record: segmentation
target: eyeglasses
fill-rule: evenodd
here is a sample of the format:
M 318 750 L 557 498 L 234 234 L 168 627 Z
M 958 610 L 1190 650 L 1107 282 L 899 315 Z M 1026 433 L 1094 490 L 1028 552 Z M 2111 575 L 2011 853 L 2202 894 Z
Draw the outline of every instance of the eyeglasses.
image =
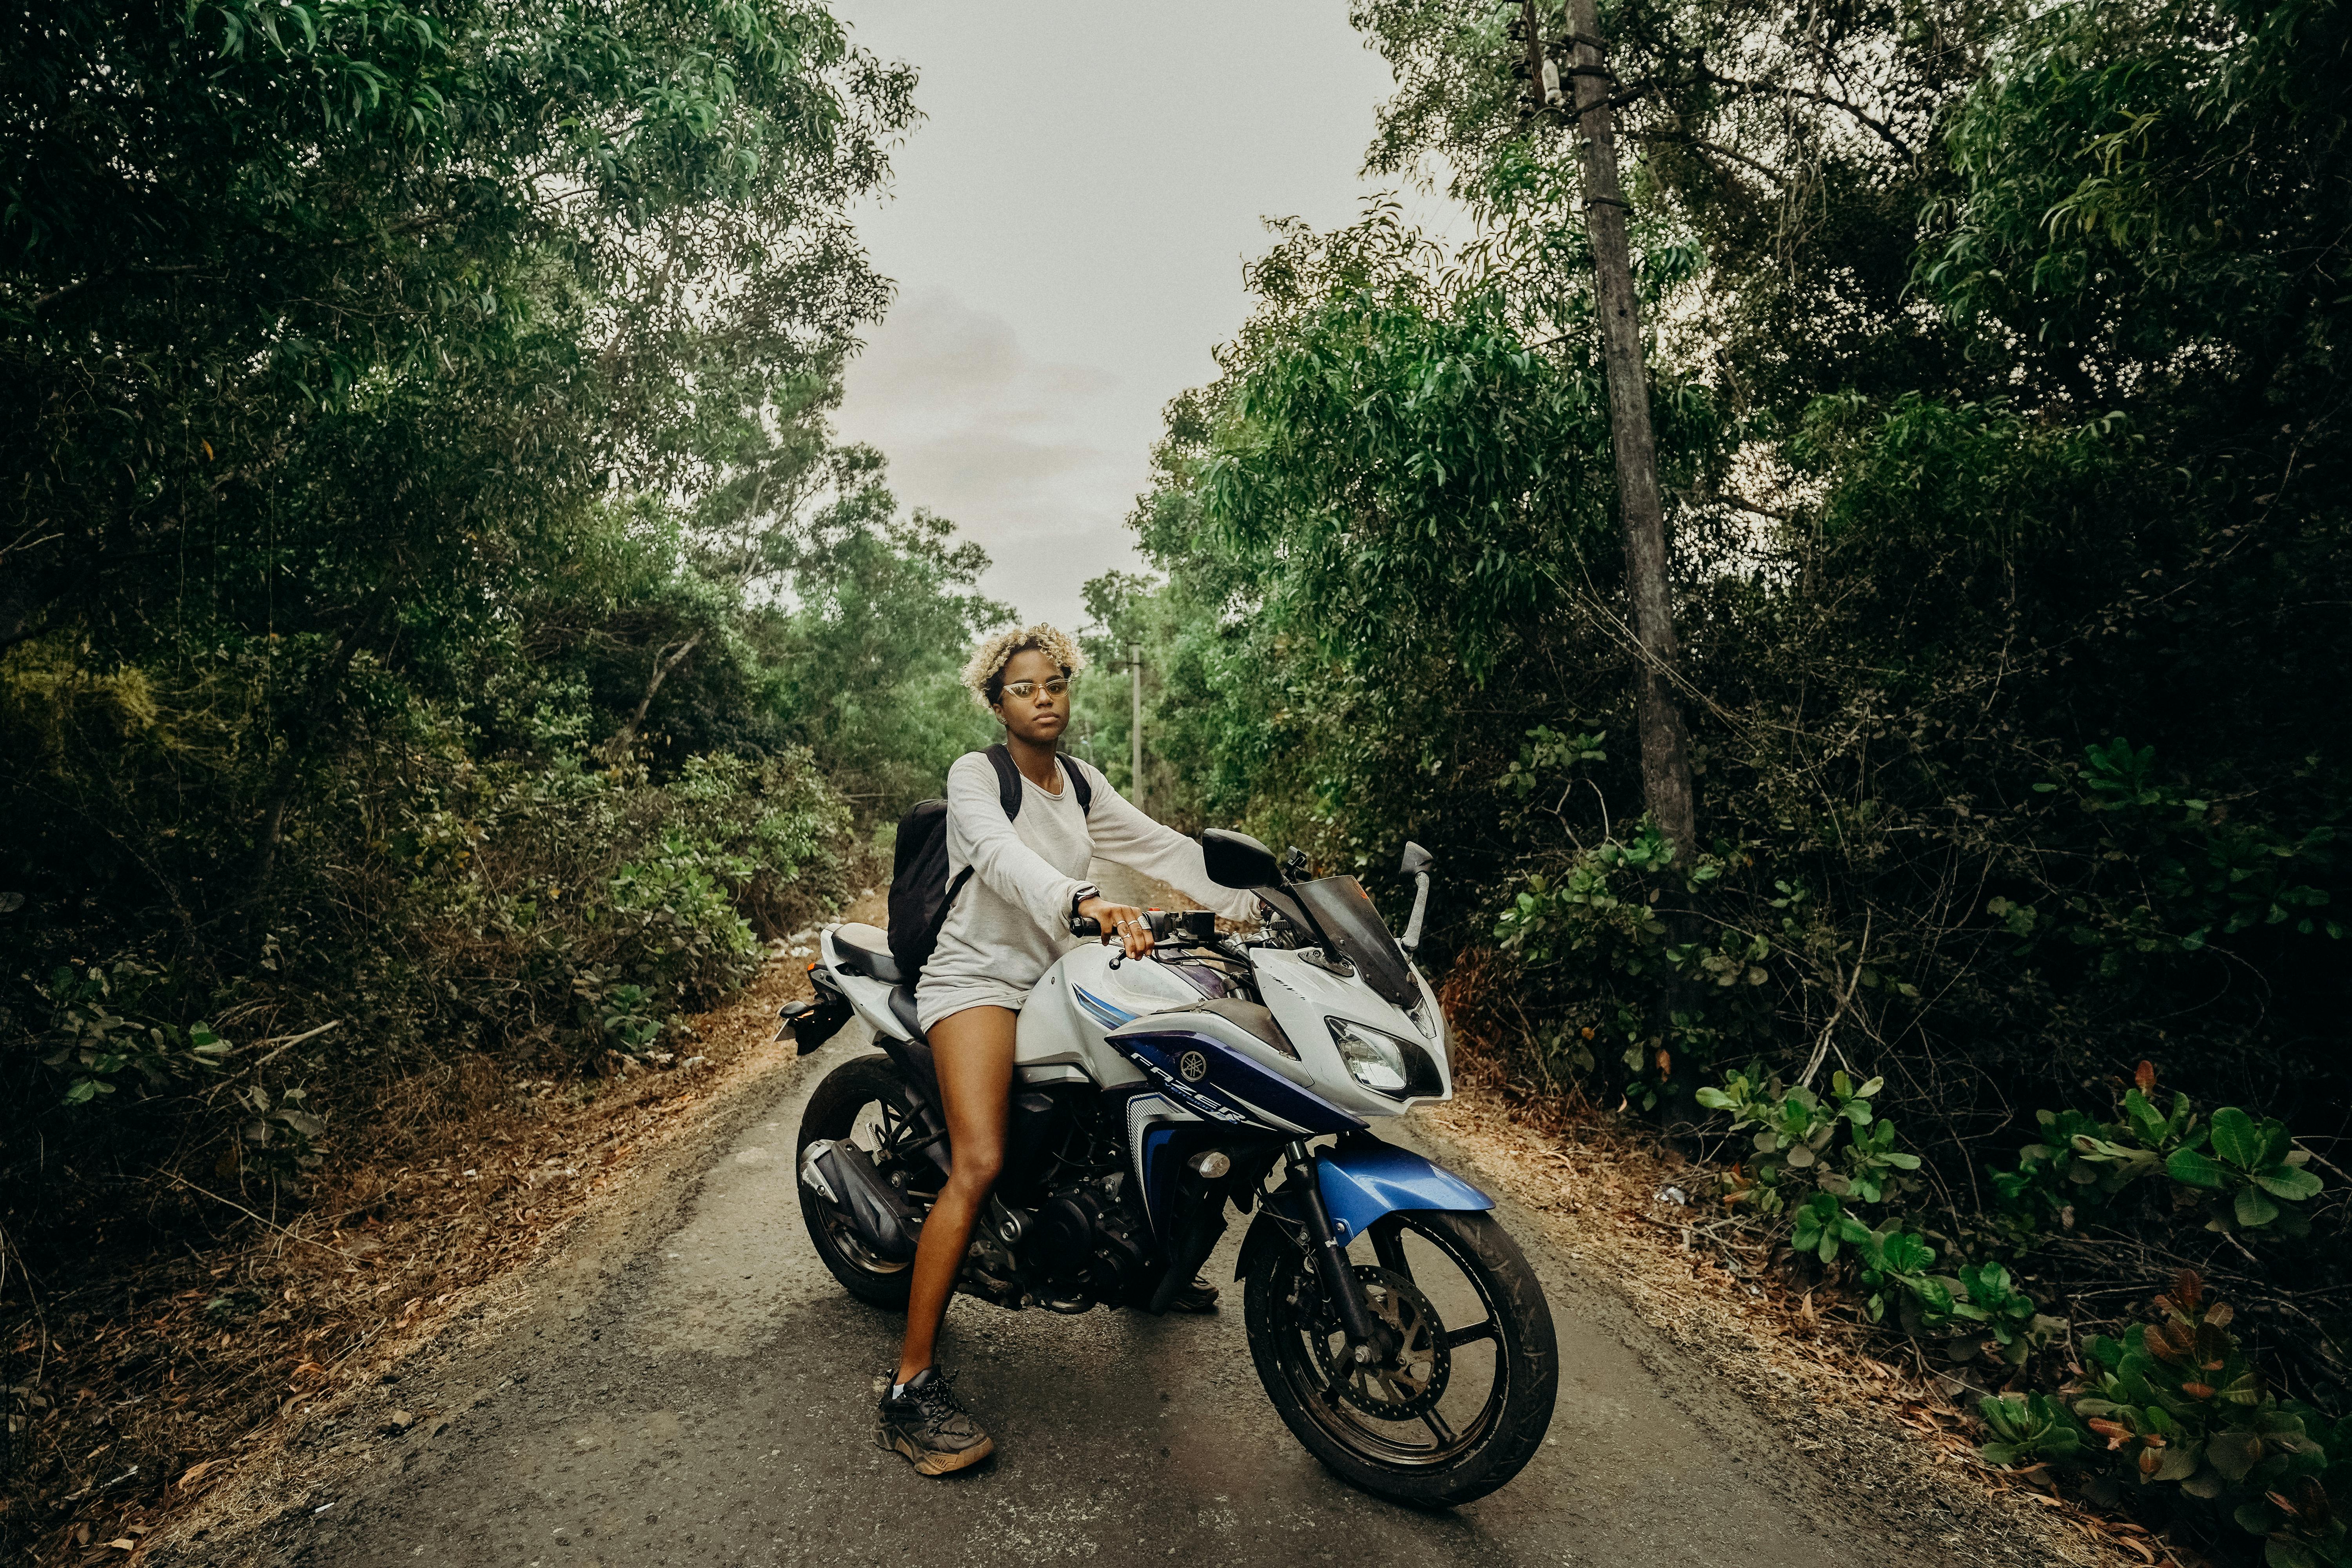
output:
M 1005 683 L 1002 689 L 1003 694 L 1016 700 L 1028 700 L 1035 695 L 1039 688 L 1039 682 L 1025 679 Z M 1057 698 L 1064 696 L 1069 689 L 1071 683 L 1069 677 L 1058 676 L 1044 682 L 1043 687 L 1047 695 Z

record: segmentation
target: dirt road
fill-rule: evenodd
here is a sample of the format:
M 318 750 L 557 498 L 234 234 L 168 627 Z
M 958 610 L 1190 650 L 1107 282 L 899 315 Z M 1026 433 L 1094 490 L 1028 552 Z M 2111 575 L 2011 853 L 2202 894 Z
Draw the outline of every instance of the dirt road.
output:
M 1000 1439 L 1000 1457 L 966 1478 L 927 1481 L 872 1446 L 873 1376 L 893 1353 L 898 1320 L 853 1302 L 822 1268 L 802 1231 L 789 1153 L 806 1092 L 831 1067 L 870 1047 L 852 1031 L 714 1128 L 685 1183 L 655 1184 L 593 1221 L 515 1310 L 370 1394 L 313 1444 L 364 1446 L 373 1458 L 338 1489 L 261 1530 L 160 1554 L 182 1563 L 557 1565 L 1098 1562 L 1547 1563 L 1735 1563 L 1755 1568 L 1862 1562 L 1836 1486 L 1792 1457 L 1738 1400 L 1684 1373 L 1607 1288 L 1536 1240 L 1528 1247 L 1555 1310 L 1564 1366 L 1558 1415 L 1537 1462 L 1500 1493 L 1449 1515 L 1415 1514 L 1354 1493 L 1319 1468 L 1281 1426 L 1255 1383 L 1235 1300 L 1216 1317 L 1155 1320 L 1123 1311 L 1068 1318 L 956 1303 L 943 1352 Z M 1507 1204 L 1501 1216 L 1524 1239 L 1541 1233 Z M 1237 1230 L 1211 1270 L 1229 1279 Z
M 1906 1563 L 1965 1562 L 1876 1520 L 1869 1479 L 1815 1468 L 1766 1419 L 1656 1336 L 1558 1233 L 1506 1200 L 1497 1211 L 1544 1279 L 1563 1356 L 1560 1397 L 1548 1440 L 1528 1469 L 1500 1492 L 1446 1515 L 1412 1512 L 1356 1493 L 1322 1470 L 1284 1429 L 1256 1384 L 1234 1285 L 1217 1316 L 1155 1320 L 1132 1312 L 1013 1313 L 962 1300 L 950 1312 L 941 1354 L 1000 1442 L 997 1458 L 964 1476 L 928 1481 L 872 1443 L 876 1377 L 894 1357 L 899 1320 L 854 1302 L 821 1267 L 802 1228 L 791 1152 L 807 1094 L 832 1068 L 873 1047 L 856 1026 L 821 1050 L 758 1081 L 661 1166 L 644 1171 L 515 1291 L 303 1436 L 288 1462 L 310 1490 L 298 1508 L 149 1553 L 164 1563 L 613 1567 L 639 1564 L 973 1564 L 1048 1563 L 1577 1564 L 1739 1563 L 1740 1568 L 1819 1568 L 1898 1556 Z M 1389 1131 L 1477 1181 L 1469 1154 L 1411 1121 Z M 1114 898 L 1178 901 L 1098 867 Z M 1229 1282 L 1242 1229 L 1234 1227 L 1208 1271 Z

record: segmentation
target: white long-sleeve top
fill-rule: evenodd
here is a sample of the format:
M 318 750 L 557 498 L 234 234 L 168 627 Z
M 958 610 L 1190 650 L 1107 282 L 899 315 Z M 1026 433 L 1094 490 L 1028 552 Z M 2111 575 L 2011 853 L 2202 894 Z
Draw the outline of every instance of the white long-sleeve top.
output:
M 925 1028 L 963 1008 L 988 1004 L 1017 1010 L 1039 978 L 1076 941 L 1066 933 L 1072 900 L 1092 859 L 1099 857 L 1167 882 L 1221 915 L 1247 919 L 1255 910 L 1254 896 L 1211 882 L 1199 843 L 1152 819 L 1115 791 L 1098 770 L 1076 758 L 1062 758 L 1054 792 L 1023 775 L 1024 800 L 1017 818 L 1006 818 L 995 769 L 984 753 L 971 752 L 951 765 L 946 790 L 950 883 L 969 866 L 974 871 L 950 910 L 918 984 L 918 1016 Z M 1072 768 L 1083 770 L 1091 787 L 1092 809 L 1083 809 L 1066 774 Z

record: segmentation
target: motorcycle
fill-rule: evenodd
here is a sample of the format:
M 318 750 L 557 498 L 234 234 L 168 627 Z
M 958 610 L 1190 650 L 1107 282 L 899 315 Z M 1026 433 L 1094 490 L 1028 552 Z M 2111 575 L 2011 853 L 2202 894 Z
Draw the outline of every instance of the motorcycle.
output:
M 1371 1124 L 1451 1094 L 1450 1029 L 1436 996 L 1414 963 L 1429 893 L 1431 857 L 1409 844 L 1402 868 L 1417 888 L 1403 941 L 1393 936 L 1355 877 L 1309 878 L 1297 850 L 1282 861 L 1248 835 L 1213 829 L 1202 836 L 1211 879 L 1256 895 L 1263 916 L 1255 935 L 1222 934 L 1207 911 L 1149 911 L 1156 949 L 1142 961 L 1099 943 L 1073 949 L 1041 978 L 1019 1014 L 1004 1167 L 975 1228 L 958 1289 L 1002 1306 L 1075 1313 L 1103 1304 L 1160 1313 L 1204 1265 L 1234 1210 L 1253 1216 L 1238 1255 L 1247 1339 L 1261 1383 L 1291 1433 L 1331 1471 L 1367 1492 L 1422 1508 L 1463 1504 L 1506 1484 L 1536 1453 L 1552 1416 L 1559 1376 L 1554 1328 L 1540 1283 L 1480 1190 L 1416 1153 L 1380 1140 Z M 798 1136 L 799 1197 L 813 1245 L 833 1275 L 859 1300 L 903 1311 L 923 1219 L 951 1163 L 930 1049 L 884 931 L 852 922 L 823 931 L 813 998 L 784 1010 L 803 1055 L 859 1017 L 882 1050 L 836 1066 L 813 1091 Z M 1100 936 L 1094 921 L 1077 917 L 1073 935 Z

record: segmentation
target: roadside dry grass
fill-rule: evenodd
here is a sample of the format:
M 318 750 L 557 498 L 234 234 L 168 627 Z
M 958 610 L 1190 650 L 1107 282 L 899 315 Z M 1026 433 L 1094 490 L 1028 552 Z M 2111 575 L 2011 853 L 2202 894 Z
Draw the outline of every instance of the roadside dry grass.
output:
M 781 954 L 728 1005 L 689 1022 L 672 1068 L 567 1082 L 512 1079 L 481 1058 L 404 1084 L 376 1110 L 363 1146 L 340 1149 L 298 1208 L 269 1215 L 265 1196 L 241 1200 L 222 1190 L 177 1194 L 207 1209 L 215 1244 L 139 1257 L 94 1256 L 80 1280 L 28 1296 L 18 1279 L 0 1304 L 0 1338 L 14 1370 L 10 1474 L 0 1479 L 0 1536 L 29 1564 L 127 1563 L 169 1532 L 199 1527 L 207 1512 L 241 1511 L 241 1493 L 277 1490 L 273 1468 L 286 1443 L 482 1301 L 622 1181 L 707 1121 L 742 1089 L 791 1061 L 793 1047 L 773 1041 L 776 1009 L 807 991 L 803 963 Z M 868 899 L 847 917 L 876 919 L 882 900 Z M 394 1425 L 430 1414 L 394 1411 Z

